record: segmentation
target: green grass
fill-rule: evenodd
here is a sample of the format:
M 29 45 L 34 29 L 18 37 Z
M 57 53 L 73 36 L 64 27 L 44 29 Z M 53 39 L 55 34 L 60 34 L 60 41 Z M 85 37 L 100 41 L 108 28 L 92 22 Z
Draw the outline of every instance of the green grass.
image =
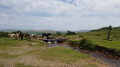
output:
M 15 58 L 19 56 L 20 55 L 12 55 L 5 53 L 0 53 L 0 57 L 5 58 Z
M 105 47 L 110 48 L 117 50 L 120 50 L 120 46 L 119 41 L 120 43 L 120 37 L 116 38 L 118 39 L 114 41 L 113 35 L 114 37 L 115 35 L 118 36 L 120 35 L 118 30 L 118 32 L 113 31 L 111 32 L 111 36 L 110 40 L 113 40 L 111 41 L 106 40 L 107 36 L 107 31 L 103 31 L 105 32 L 90 32 L 82 34 L 82 35 L 86 36 L 84 37 L 90 40 L 97 45 Z M 100 36 L 96 36 L 97 34 L 102 35 Z M 116 35 L 116 33 L 117 33 L 117 34 Z
M 19 47 L 25 45 L 32 43 L 30 42 L 25 40 L 21 41 L 23 40 L 14 40 L 6 38 L 0 38 L 0 49 L 3 49 L 9 47 Z
M 120 51 L 120 31 L 118 30 L 112 30 L 110 40 L 113 40 L 111 41 L 106 40 L 107 38 L 108 31 L 106 30 L 107 31 L 101 30 L 103 31 L 88 32 L 84 33 L 79 33 L 76 35 L 70 35 L 66 37 L 70 37 L 75 38 L 77 37 L 78 39 L 79 35 L 83 36 L 85 37 L 80 37 L 80 39 L 86 38 L 90 40 L 95 44 L 101 46 L 114 49 L 118 51 L 119 49 Z M 118 39 L 114 41 L 114 36 L 119 36 L 116 38 Z M 72 39 L 70 40 L 74 41 L 76 40 Z
M 79 52 L 75 52 L 75 51 L 71 49 L 67 49 L 63 47 L 55 47 L 53 48 L 49 48 L 44 50 L 40 53 L 38 54 L 39 58 L 41 58 L 45 60 L 57 61 L 60 62 L 58 61 L 63 62 L 69 63 L 70 62 L 74 63 L 81 59 L 90 59 L 90 56 Z
M 34 41 L 29 41 L 25 40 L 21 41 L 22 40 L 13 40 L 6 38 L 0 38 L 0 57 L 6 60 L 7 59 L 16 59 L 25 55 L 28 56 L 33 56 L 34 59 L 34 55 L 36 59 L 43 60 L 47 62 L 47 61 L 51 62 L 51 61 L 63 64 L 66 63 L 76 64 L 79 63 L 82 65 L 80 66 L 84 66 L 88 64 L 89 62 L 89 60 L 93 60 L 89 55 L 78 52 L 76 52 L 72 49 L 68 49 L 63 47 L 61 47 L 47 48 L 45 43 L 39 40 L 32 42 Z M 24 62 L 20 63 L 15 64 L 15 67 L 32 67 L 34 66 L 24 64 Z M 26 51 L 24 52 L 23 50 L 23 53 L 18 54 L 16 49 L 20 50 L 21 51 L 22 49 Z M 28 45 L 32 43 L 38 43 L 39 45 L 34 46 L 30 46 Z M 41 66 L 44 67 L 52 67 L 48 65 L 44 65 L 46 66 Z M 13 53 L 10 51 L 15 50 Z M 83 62 L 80 62 L 81 61 Z
M 0 50 L 8 50 L 11 49 L 12 47 L 21 47 L 26 45 L 27 46 L 30 45 L 31 43 L 37 43 L 38 45 L 37 47 L 46 46 L 46 44 L 43 41 L 40 40 L 37 40 L 37 41 L 27 41 L 27 40 L 14 40 L 14 39 L 9 39 L 9 38 L 0 38 Z M 36 47 L 36 46 L 35 47 Z
M 29 44 L 33 43 L 33 42 L 25 40 L 21 41 L 23 40 L 15 40 L 7 38 L 0 38 L 0 51 L 3 51 L 0 53 L 0 57 L 5 58 L 14 58 L 20 56 L 15 54 L 16 55 L 12 55 L 8 53 L 13 49 L 15 49 L 15 50 L 17 49 L 12 47 L 21 47 L 27 45 L 25 46 L 29 46 Z M 38 41 L 40 45 L 41 44 L 44 45 L 42 42 L 43 41 Z M 37 42 L 37 41 L 36 40 L 36 42 Z M 38 46 L 37 45 L 37 47 L 38 47 Z

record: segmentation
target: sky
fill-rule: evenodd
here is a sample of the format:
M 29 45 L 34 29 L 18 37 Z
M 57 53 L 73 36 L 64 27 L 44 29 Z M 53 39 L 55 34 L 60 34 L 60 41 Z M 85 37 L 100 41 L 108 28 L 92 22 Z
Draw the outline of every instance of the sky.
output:
M 104 27 L 111 25 L 114 27 L 120 26 L 120 0 L 0 0 L 0 29 L 18 29 L 27 30 L 31 29 L 36 30 L 89 30 L 96 29 Z

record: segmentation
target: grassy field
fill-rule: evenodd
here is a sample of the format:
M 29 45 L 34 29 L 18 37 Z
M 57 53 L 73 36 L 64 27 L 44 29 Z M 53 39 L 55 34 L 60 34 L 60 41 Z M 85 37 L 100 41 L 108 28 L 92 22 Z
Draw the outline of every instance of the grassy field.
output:
M 106 40 L 107 38 L 108 30 L 106 29 L 101 29 L 91 32 L 82 33 L 78 33 L 75 35 L 66 35 L 64 34 L 60 36 L 54 36 L 57 37 L 63 37 L 64 36 L 73 40 L 77 40 L 74 38 L 80 38 L 80 40 L 84 38 L 91 40 L 94 44 L 105 47 L 114 49 L 118 51 L 120 50 L 120 30 L 119 32 L 120 28 L 120 27 L 116 28 L 118 27 L 114 28 L 113 29 L 111 32 L 110 40 Z M 118 36 L 116 38 L 116 40 L 114 40 L 114 36 Z
M 107 31 L 103 31 L 99 32 L 91 32 L 85 33 L 81 33 L 81 35 L 86 36 L 84 37 L 92 41 L 94 44 L 102 46 L 109 48 L 115 49 L 116 50 L 120 50 L 120 43 L 119 45 L 120 40 L 120 36 L 119 32 L 120 34 L 119 30 L 118 32 L 116 31 L 112 31 L 111 34 L 110 40 L 106 40 L 107 38 Z M 119 36 L 115 39 L 117 40 L 114 40 L 114 36 Z
M 49 48 L 45 46 L 47 45 L 43 42 L 39 40 L 35 41 L 31 41 L 23 40 L 24 41 L 18 40 L 14 40 L 6 38 L 0 38 L 0 67 L 82 67 L 80 66 L 85 67 L 105 67 L 107 66 L 94 59 L 89 56 L 89 55 L 78 52 L 76 52 L 72 49 L 68 49 L 63 47 L 59 47 Z M 31 44 L 35 43 L 36 43 L 35 45 L 31 45 Z

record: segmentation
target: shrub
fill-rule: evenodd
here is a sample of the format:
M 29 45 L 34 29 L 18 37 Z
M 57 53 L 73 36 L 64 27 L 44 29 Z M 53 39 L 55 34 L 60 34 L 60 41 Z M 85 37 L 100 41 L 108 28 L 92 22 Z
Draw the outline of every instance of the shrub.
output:
M 8 37 L 8 32 L 0 32 L 0 37 Z
M 84 38 L 84 39 L 79 42 L 79 48 L 87 50 L 96 50 L 96 46 L 89 40 Z
M 76 35 L 76 33 L 74 32 L 72 32 L 68 30 L 66 34 L 69 35 Z

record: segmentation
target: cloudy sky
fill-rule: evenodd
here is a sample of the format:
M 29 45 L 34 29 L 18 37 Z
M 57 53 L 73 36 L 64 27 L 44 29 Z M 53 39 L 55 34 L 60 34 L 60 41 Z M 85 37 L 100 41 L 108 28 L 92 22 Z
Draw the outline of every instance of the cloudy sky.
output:
M 111 25 L 114 26 L 120 26 L 120 0 L 0 0 L 0 29 L 27 29 L 44 30 L 48 29 L 53 30 L 86 30 L 95 29 Z

